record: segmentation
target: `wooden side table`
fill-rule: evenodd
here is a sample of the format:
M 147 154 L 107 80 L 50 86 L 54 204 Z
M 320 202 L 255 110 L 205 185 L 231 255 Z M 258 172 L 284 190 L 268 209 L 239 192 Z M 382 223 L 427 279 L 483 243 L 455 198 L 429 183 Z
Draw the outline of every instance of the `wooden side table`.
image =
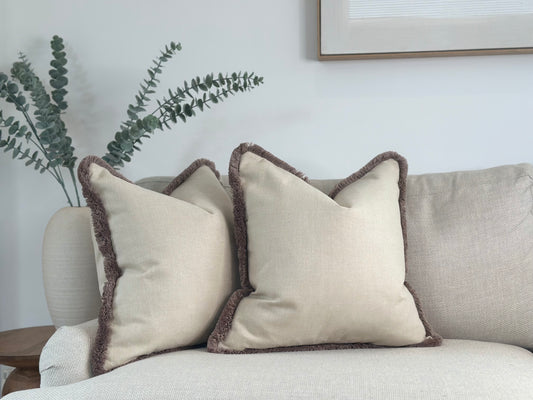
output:
M 39 359 L 42 349 L 47 341 L 55 331 L 55 327 L 51 326 L 41 326 L 0 332 L 0 364 L 11 366 L 15 368 L 8 377 L 2 391 L 2 396 L 12 392 L 40 387 Z

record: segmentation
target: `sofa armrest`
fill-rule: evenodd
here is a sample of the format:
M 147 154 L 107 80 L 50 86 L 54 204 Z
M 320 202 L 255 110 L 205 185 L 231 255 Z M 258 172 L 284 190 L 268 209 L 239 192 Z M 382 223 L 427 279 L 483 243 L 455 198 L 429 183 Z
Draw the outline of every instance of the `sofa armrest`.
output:
M 91 351 L 96 334 L 97 326 L 97 320 L 96 319 L 74 326 L 62 326 L 56 331 L 46 344 L 42 351 L 39 364 L 39 368 L 41 376 L 41 387 L 46 387 L 66 385 L 88 379 L 93 376 L 90 364 Z

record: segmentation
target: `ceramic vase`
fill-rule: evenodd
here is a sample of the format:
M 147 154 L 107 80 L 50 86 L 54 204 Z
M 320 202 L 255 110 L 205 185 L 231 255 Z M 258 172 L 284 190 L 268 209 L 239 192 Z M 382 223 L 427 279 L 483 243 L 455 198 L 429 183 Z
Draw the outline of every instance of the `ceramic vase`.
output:
M 90 211 L 88 207 L 65 207 L 56 212 L 50 220 L 46 228 L 43 243 L 42 260 L 44 285 L 47 304 L 53 322 L 56 327 L 67 325 L 75 325 L 96 318 L 101 303 L 98 288 L 97 278 L 91 236 L 91 225 Z

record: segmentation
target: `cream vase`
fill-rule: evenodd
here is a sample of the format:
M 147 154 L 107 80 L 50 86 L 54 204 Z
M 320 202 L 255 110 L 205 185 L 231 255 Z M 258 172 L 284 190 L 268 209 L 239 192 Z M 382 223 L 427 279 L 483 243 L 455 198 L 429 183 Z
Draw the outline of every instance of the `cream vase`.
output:
M 42 261 L 44 285 L 47 304 L 53 322 L 56 327 L 67 325 L 75 325 L 97 317 L 100 306 L 100 296 L 98 290 L 96 270 L 92 245 L 90 223 L 91 225 L 90 211 L 88 207 L 66 207 L 59 210 L 52 216 L 46 228 L 43 242 Z

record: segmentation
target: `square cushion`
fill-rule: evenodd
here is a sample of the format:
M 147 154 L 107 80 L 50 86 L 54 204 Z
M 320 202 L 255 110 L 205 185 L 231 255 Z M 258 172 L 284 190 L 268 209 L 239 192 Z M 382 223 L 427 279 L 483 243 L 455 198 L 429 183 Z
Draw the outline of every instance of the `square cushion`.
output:
M 219 180 L 219 175 L 212 163 L 206 160 L 198 160 L 172 181 L 162 194 L 134 185 L 99 158 L 90 156 L 81 162 L 78 172 L 84 195 L 91 210 L 96 241 L 104 259 L 106 282 L 104 286 L 97 335 L 93 351 L 92 366 L 95 373 L 99 374 L 148 355 L 184 348 L 204 343 L 213 328 L 222 307 L 235 287 L 237 276 L 234 251 L 232 207 L 231 200 Z
M 408 168 L 405 159 L 393 152 L 381 154 L 360 170 L 339 183 L 328 196 L 310 185 L 304 175 L 258 146 L 243 144 L 232 153 L 229 176 L 233 192 L 236 239 L 238 251 L 241 286 L 230 298 L 208 342 L 208 350 L 212 352 L 231 353 L 385 346 L 439 345 L 441 338 L 433 332 L 424 318 L 416 297 L 405 281 L 405 181 Z

